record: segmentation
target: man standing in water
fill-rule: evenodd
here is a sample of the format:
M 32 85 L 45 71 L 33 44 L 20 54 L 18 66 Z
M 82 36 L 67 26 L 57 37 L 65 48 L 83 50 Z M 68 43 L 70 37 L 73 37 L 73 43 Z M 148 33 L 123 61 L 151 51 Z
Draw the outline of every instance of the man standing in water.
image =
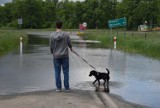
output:
M 51 33 L 50 36 L 50 50 L 53 55 L 53 60 L 55 72 L 55 77 L 57 90 L 55 91 L 60 91 L 62 90 L 61 77 L 61 66 L 63 71 L 64 77 L 64 86 L 66 91 L 70 91 L 69 82 L 69 55 L 68 46 L 72 52 L 72 46 L 70 38 L 68 33 L 62 31 L 61 28 L 62 30 L 62 25 L 63 25 L 61 21 L 57 21 L 56 24 L 56 32 Z

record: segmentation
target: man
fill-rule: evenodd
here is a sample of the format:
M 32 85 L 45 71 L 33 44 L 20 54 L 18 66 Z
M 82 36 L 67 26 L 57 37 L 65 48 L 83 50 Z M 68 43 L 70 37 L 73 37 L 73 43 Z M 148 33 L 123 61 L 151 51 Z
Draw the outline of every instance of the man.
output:
M 72 46 L 70 38 L 68 34 L 69 33 L 64 32 L 60 29 L 62 29 L 62 23 L 61 21 L 57 21 L 56 24 L 56 32 L 51 33 L 50 36 L 50 50 L 53 55 L 53 61 L 55 70 L 55 74 L 56 84 L 57 90 L 55 91 L 60 91 L 62 90 L 61 77 L 61 66 L 63 71 L 64 77 L 64 86 L 66 91 L 70 91 L 69 82 L 69 57 L 68 46 L 72 52 Z

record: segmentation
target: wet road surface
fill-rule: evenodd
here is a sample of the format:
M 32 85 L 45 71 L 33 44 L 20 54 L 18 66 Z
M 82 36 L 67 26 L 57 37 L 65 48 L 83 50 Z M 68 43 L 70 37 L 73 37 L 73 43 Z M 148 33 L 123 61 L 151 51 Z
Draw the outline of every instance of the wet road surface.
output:
M 124 52 L 114 50 L 97 48 L 89 48 L 85 45 L 80 44 L 76 44 L 72 46 L 74 46 L 74 50 L 86 60 L 96 68 L 96 70 L 104 72 L 106 71 L 105 68 L 109 68 L 111 73 L 110 88 L 110 92 L 122 96 L 126 100 L 131 102 L 145 105 L 150 106 L 156 108 L 160 108 L 160 71 L 159 73 L 160 67 L 160 61 L 158 60 L 148 58 L 140 55 L 124 53 Z M 23 51 L 21 54 L 18 50 L 14 52 L 0 58 L 0 95 L 5 95 L 17 93 L 21 93 L 34 91 L 55 89 L 54 72 L 52 60 L 52 56 L 49 51 L 48 43 L 48 39 L 43 39 L 43 41 L 37 39 L 29 41 L 28 45 L 23 46 Z M 76 55 L 70 51 L 70 82 L 71 88 L 81 89 L 82 90 L 95 90 L 95 88 L 92 84 L 94 78 L 88 76 L 92 68 Z

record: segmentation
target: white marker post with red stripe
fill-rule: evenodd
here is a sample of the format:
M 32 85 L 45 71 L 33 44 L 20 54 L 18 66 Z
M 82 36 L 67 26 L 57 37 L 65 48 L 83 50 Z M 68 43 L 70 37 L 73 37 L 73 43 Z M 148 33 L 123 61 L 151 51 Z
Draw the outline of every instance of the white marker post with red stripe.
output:
M 116 49 L 116 37 L 114 37 L 114 49 Z

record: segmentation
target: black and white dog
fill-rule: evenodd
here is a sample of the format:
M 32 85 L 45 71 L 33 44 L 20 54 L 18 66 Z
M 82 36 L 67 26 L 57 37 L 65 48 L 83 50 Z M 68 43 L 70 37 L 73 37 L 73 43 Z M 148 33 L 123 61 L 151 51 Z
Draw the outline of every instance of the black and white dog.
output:
M 110 75 L 109 77 L 110 72 L 109 69 L 106 68 L 106 69 L 108 73 L 104 73 L 98 72 L 94 70 L 90 71 L 89 77 L 90 75 L 90 77 L 93 76 L 97 79 L 92 83 L 94 84 L 97 80 L 98 82 L 99 88 L 100 86 L 100 80 L 103 79 L 104 81 L 103 85 L 104 87 L 105 90 L 106 88 L 105 86 L 106 84 L 107 81 L 107 89 L 109 87 L 109 83 Z

